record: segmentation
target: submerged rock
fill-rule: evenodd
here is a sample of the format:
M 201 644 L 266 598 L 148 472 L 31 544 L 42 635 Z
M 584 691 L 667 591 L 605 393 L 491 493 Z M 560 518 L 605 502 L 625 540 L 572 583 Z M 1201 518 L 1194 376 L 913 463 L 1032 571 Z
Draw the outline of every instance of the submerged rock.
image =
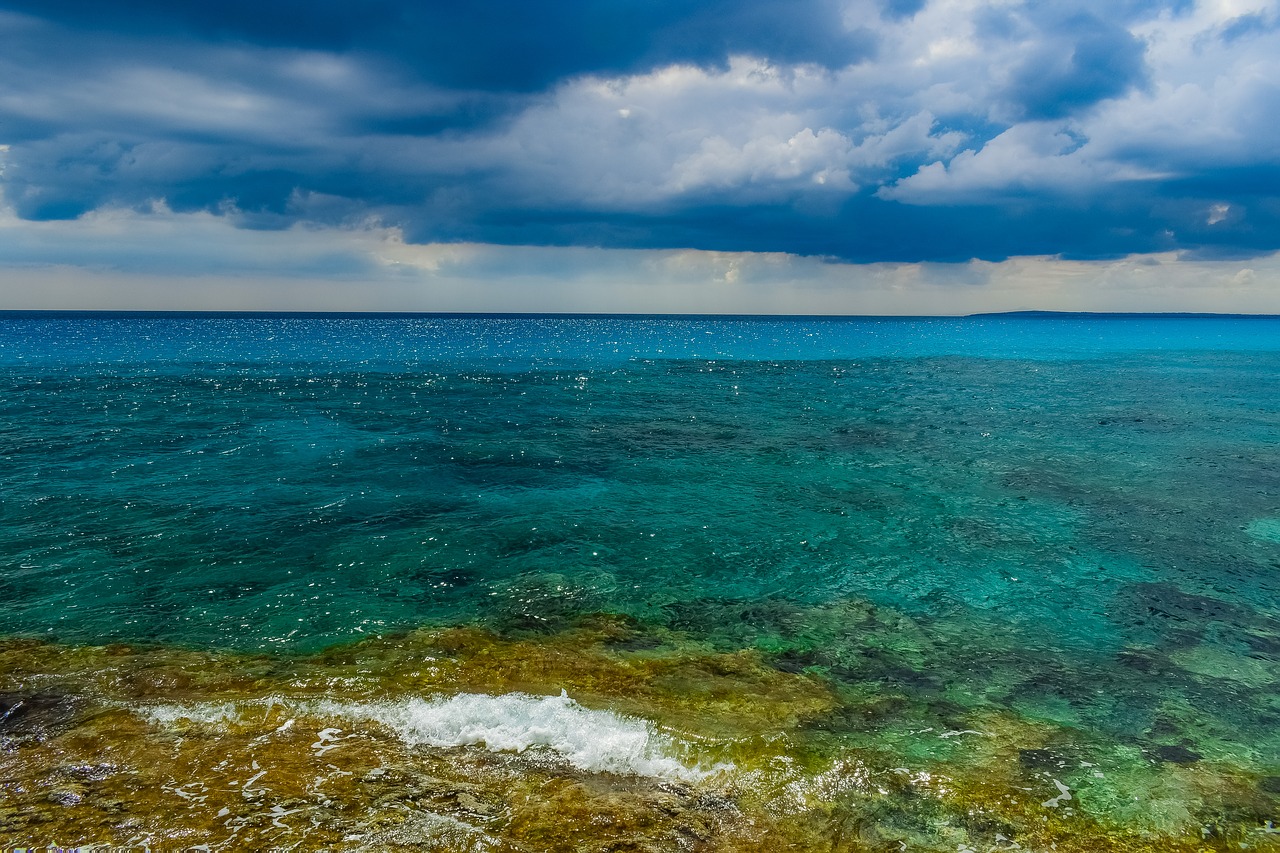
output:
M 0 741 L 17 739 L 44 738 L 63 730 L 71 725 L 82 702 L 76 696 L 43 691 L 27 693 L 0 693 Z
M 1154 754 L 1160 761 L 1178 764 L 1190 764 L 1200 761 L 1203 756 L 1183 745 L 1161 745 L 1154 750 Z
M 1068 766 L 1067 759 L 1055 752 L 1047 749 L 1021 749 L 1018 753 L 1018 759 L 1021 766 L 1028 769 L 1041 770 L 1049 769 L 1060 770 Z

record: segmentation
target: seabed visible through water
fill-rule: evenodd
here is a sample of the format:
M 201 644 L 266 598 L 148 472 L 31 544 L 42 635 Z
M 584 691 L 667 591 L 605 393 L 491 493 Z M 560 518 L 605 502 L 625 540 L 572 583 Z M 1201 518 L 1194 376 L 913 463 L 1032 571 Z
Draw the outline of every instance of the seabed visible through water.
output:
M 1280 321 L 843 321 L 166 318 L 115 317 L 0 321 L 0 616 L 0 847 L 138 846 L 158 850 L 723 851 L 1280 851 L 1280 387 Z

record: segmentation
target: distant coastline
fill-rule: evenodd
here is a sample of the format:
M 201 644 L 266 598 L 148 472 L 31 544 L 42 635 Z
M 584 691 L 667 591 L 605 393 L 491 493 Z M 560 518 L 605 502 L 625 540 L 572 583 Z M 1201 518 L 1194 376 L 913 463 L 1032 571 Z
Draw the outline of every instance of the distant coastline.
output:
M 965 318 L 986 318 L 1065 319 L 1071 318 L 1104 319 L 1157 319 L 1161 318 L 1182 319 L 1276 319 L 1280 314 L 1256 313 L 1178 312 L 1104 312 L 1070 311 L 1021 310 L 1017 311 L 976 313 L 961 316 Z

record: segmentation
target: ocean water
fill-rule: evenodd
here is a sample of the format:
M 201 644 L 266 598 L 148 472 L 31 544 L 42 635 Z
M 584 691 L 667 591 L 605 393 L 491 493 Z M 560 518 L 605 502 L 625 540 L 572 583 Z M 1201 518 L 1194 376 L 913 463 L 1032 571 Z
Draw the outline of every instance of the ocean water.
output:
M 214 849 L 669 850 L 1280 850 L 1280 318 L 988 317 L 966 319 L 6 316 L 0 322 L 0 846 L 103 843 Z

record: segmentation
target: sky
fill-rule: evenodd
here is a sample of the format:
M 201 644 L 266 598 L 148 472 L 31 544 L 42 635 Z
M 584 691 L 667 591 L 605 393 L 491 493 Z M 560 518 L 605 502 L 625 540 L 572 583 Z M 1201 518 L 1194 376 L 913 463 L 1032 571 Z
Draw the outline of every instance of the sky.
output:
M 1020 309 L 1280 313 L 1280 0 L 596 0 L 442 2 L 294 0 L 119 0 L 0 0 L 0 308 L 892 314 L 953 314 Z

